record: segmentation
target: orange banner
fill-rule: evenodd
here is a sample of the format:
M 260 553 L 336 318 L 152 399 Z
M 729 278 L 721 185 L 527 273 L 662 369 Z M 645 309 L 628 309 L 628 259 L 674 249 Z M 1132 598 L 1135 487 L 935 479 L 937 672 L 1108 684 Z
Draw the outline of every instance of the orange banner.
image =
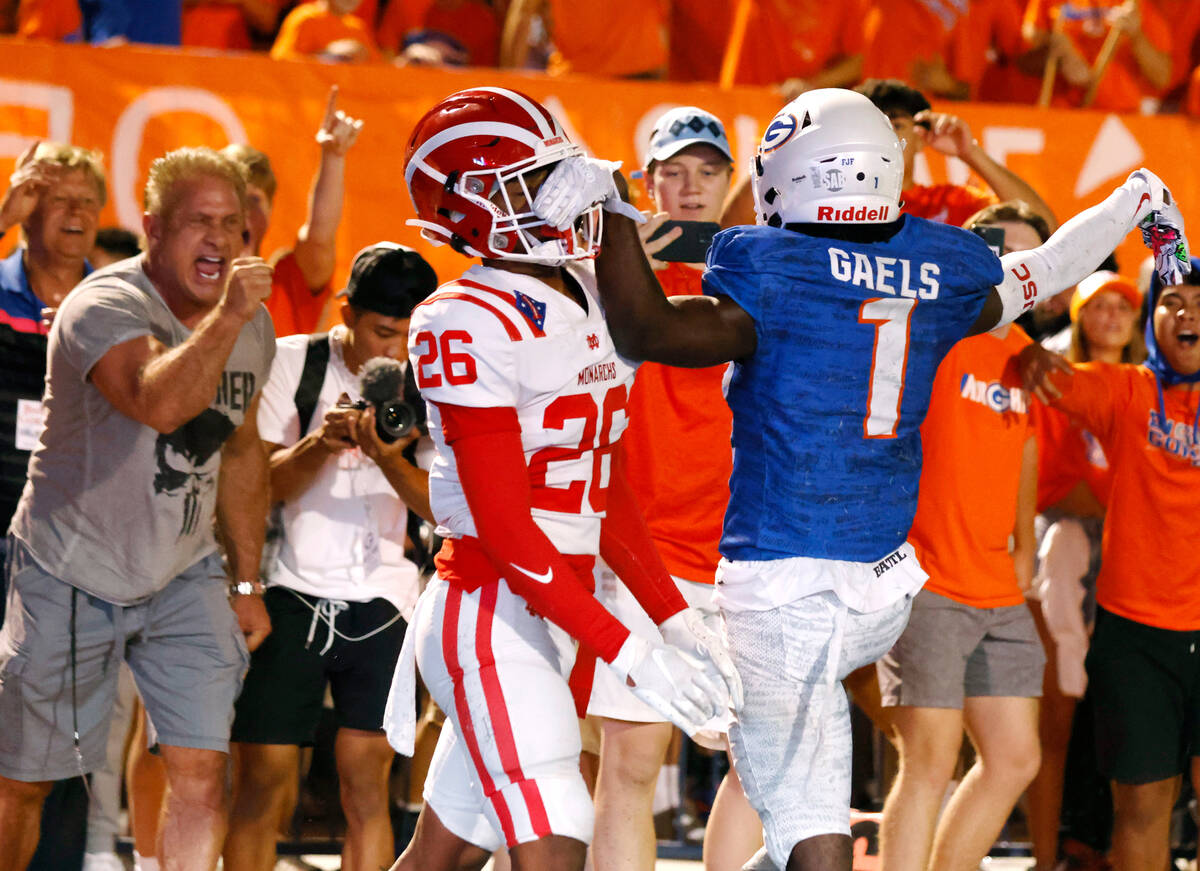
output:
M 693 104 L 709 109 L 727 122 L 739 172 L 752 154 L 763 127 L 781 104 L 777 94 L 766 89 L 601 80 L 477 70 L 456 71 L 272 61 L 261 55 L 213 55 L 137 47 L 101 48 L 2 40 L 0 46 L 0 173 L 8 175 L 17 156 L 36 138 L 63 140 L 103 151 L 109 172 L 110 200 L 101 221 L 140 230 L 141 191 L 150 160 L 177 146 L 205 144 L 220 147 L 232 141 L 247 141 L 269 154 L 280 182 L 264 252 L 290 246 L 306 212 L 308 188 L 320 155 L 313 137 L 322 120 L 329 86 L 340 85 L 339 107 L 366 123 L 347 161 L 345 209 L 340 230 L 337 282 L 343 282 L 355 250 L 385 238 L 420 248 L 444 280 L 463 270 L 465 260 L 447 248 L 431 249 L 404 221 L 413 215 L 401 172 L 408 136 L 416 120 L 442 96 L 479 83 L 512 87 L 538 98 L 560 118 L 570 135 L 597 156 L 624 161 L 626 170 L 640 166 L 653 119 L 672 105 Z M 1132 169 L 1144 164 L 1160 174 L 1174 190 L 1192 227 L 1200 227 L 1200 169 L 1188 156 L 1198 123 L 1180 116 L 1146 117 L 987 104 L 948 104 L 938 107 L 962 115 L 986 150 L 1037 188 L 1062 219 L 1101 198 Z M 966 166 L 930 153 L 918 157 L 917 181 L 966 180 Z M 1134 275 L 1145 251 L 1131 236 L 1119 251 L 1122 271 Z

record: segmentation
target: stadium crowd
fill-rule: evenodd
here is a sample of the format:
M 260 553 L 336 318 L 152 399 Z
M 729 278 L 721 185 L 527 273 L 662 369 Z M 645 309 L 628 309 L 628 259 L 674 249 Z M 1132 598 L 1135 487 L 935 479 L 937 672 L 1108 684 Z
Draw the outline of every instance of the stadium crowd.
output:
M 356 253 L 345 288 L 333 287 L 346 167 L 364 123 L 339 110 L 336 87 L 310 147 L 320 152 L 304 218 L 284 252 L 262 251 L 278 185 L 269 156 L 248 144 L 170 151 L 152 165 L 139 234 L 98 224 L 109 190 L 101 153 L 45 141 L 22 154 L 0 202 L 0 518 L 6 525 L 0 643 L 0 871 L 118 871 L 123 807 L 138 869 L 268 871 L 292 824 L 315 745 L 336 774 L 343 869 L 497 867 L 649 871 L 655 863 L 655 811 L 678 803 L 680 738 L 723 776 L 705 808 L 704 868 L 849 868 L 850 699 L 897 762 L 867 813 L 884 871 L 974 870 L 1014 819 L 1029 836 L 1034 869 L 1162 869 L 1179 846 L 1187 779 L 1200 776 L 1197 561 L 1190 551 L 1200 403 L 1200 260 L 1189 261 L 1169 192 L 1145 172 L 1078 217 L 1055 215 L 1037 190 L 982 150 L 952 99 L 1200 115 L 1200 4 L 1183 0 L 844 0 L 661 0 L 584 4 L 562 0 L 187 0 L 16 0 L 0 6 L 0 30 L 34 40 L 149 43 L 335 62 L 482 67 L 778 87 L 782 110 L 763 135 L 752 180 L 738 181 L 724 121 L 701 107 L 676 107 L 655 121 L 636 181 L 577 151 L 545 107 L 510 90 L 468 91 L 432 108 L 413 133 L 404 174 L 425 239 L 481 261 L 459 277 L 435 274 L 420 251 L 382 240 Z M 906 445 L 894 496 L 879 497 L 866 453 L 834 490 L 855 505 L 832 522 L 820 512 L 840 501 L 749 483 L 748 458 L 767 450 L 779 479 L 837 463 L 799 436 L 774 453 L 761 385 L 811 312 L 790 322 L 763 293 L 784 264 L 828 273 L 866 301 L 849 322 L 873 325 L 867 416 L 845 443 Z M 829 134 L 842 169 L 806 166 L 834 203 L 866 154 L 884 154 L 884 196 L 834 222 L 779 202 L 789 150 L 810 124 Z M 443 148 L 471 118 L 528 127 L 487 160 Z M 964 161 L 973 184 L 915 184 L 912 162 L 924 147 Z M 818 324 L 801 376 L 859 361 Z M 809 560 L 803 599 L 781 599 L 789 581 L 774 554 Z M 1116 263 L 1115 245 L 1138 226 L 1152 249 L 1145 264 Z M 858 552 L 868 517 L 900 534 L 880 552 Z M 913 319 L 941 296 L 963 295 L 952 324 Z M 771 231 L 818 244 L 821 258 L 790 261 Z M 909 384 L 877 376 L 877 363 L 898 347 Z M 776 748 L 781 719 L 797 724 L 795 743 Z M 584 342 L 537 351 L 555 330 Z M 819 399 L 790 381 L 803 411 Z M 526 134 L 550 150 L 525 158 Z M 1028 306 L 1004 297 L 1014 278 Z M 784 657 L 786 690 L 770 671 Z
M 0 6 L 0 31 L 34 39 L 112 44 L 136 42 L 226 51 L 268 51 L 274 59 L 314 57 L 331 62 L 417 64 L 486 67 L 675 81 L 777 86 L 787 98 L 818 87 L 851 87 L 867 78 L 899 78 L 933 98 L 1100 108 L 1116 111 L 1183 111 L 1200 115 L 1200 76 L 1196 74 L 1200 8 L 1188 0 L 848 0 L 831 5 L 809 0 L 613 0 L 600 5 L 558 0 L 90 0 L 10 0 Z

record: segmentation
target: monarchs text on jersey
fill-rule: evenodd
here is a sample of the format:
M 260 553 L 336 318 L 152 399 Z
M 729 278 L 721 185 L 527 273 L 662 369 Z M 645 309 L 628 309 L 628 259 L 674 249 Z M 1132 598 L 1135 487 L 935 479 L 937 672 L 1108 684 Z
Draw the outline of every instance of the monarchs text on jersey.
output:
M 532 276 L 481 266 L 470 268 L 460 280 L 446 284 L 413 311 L 409 334 L 410 365 L 414 366 L 418 388 L 429 406 L 429 429 L 438 451 L 430 472 L 430 499 L 440 535 L 455 538 L 477 534 L 458 476 L 453 453 L 445 444 L 437 403 L 478 408 L 515 407 L 532 489 L 532 518 L 562 554 L 595 554 L 598 550 L 601 519 L 604 515 L 613 451 L 626 425 L 626 405 L 636 367 L 617 354 L 604 321 L 591 265 L 569 264 L 564 267 L 583 289 L 587 309 Z
M 731 298 L 755 320 L 756 352 L 736 363 L 727 396 L 734 416 L 734 466 L 721 550 L 728 559 L 759 560 L 799 556 L 860 562 L 875 561 L 905 541 L 915 513 L 921 458 L 920 432 L 938 363 L 975 322 L 990 291 L 1003 277 L 999 260 L 980 238 L 966 231 L 908 216 L 885 241 L 862 242 L 815 236 L 783 228 L 735 227 L 718 234 L 709 252 L 704 292 Z

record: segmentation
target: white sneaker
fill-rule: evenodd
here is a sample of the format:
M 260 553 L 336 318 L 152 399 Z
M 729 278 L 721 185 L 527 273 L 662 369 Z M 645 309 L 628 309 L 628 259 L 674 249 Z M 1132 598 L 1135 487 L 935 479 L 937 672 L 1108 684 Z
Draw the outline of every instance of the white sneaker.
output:
M 126 871 L 126 865 L 115 852 L 86 852 L 84 856 L 82 871 Z

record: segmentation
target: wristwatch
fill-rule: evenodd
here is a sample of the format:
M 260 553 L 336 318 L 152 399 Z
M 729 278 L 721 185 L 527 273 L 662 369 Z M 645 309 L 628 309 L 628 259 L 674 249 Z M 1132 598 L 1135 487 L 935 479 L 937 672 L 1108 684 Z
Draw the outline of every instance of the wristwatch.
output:
M 229 587 L 230 596 L 253 595 L 262 595 L 264 592 L 264 585 L 259 581 L 247 581 L 232 582 Z

